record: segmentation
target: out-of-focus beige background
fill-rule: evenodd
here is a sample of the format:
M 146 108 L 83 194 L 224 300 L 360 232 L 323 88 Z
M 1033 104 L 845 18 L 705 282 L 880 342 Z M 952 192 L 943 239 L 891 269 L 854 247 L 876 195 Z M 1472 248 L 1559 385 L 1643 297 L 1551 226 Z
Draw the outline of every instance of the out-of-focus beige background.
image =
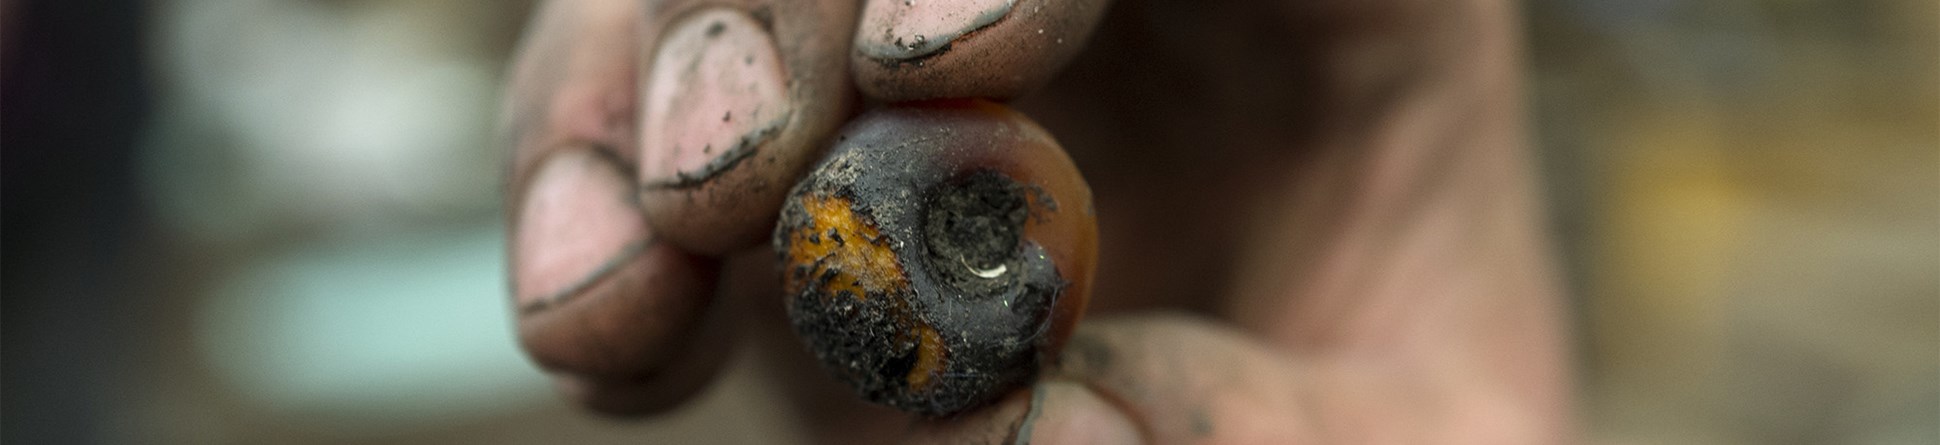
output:
M 1530 22 L 1538 126 L 1579 299 L 1588 417 L 1597 438 L 1619 443 L 1811 443 L 1886 444 L 1940 443 L 1940 222 L 1940 33 L 1940 9 L 1932 1 L 1606 1 L 1534 1 Z
M 142 56 L 150 99 L 131 163 L 143 219 L 137 269 L 145 309 L 112 317 L 135 334 L 87 424 L 98 440 L 121 443 L 627 443 L 703 436 L 734 443 L 797 427 L 756 421 L 778 413 L 762 401 L 760 377 L 738 371 L 699 402 L 742 407 L 747 419 L 668 418 L 623 423 L 586 416 L 563 403 L 514 348 L 503 292 L 502 226 L 497 209 L 502 156 L 492 133 L 504 62 L 522 24 L 523 2 L 252 0 L 178 0 L 145 2 Z M 1940 8 L 1931 0 L 1531 0 L 1526 6 L 1532 106 L 1557 230 L 1573 286 L 1585 422 L 1594 442 L 1628 444 L 1940 443 Z M 10 404 L 6 429 L 33 429 Z

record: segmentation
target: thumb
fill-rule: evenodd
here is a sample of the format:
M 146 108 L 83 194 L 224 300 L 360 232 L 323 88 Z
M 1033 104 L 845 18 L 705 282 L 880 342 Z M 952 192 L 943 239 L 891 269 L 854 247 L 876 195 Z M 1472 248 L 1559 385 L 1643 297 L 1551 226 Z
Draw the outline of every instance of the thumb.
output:
M 1225 325 L 1208 320 L 1176 314 L 1155 314 L 1103 320 L 1085 324 L 1073 338 L 1052 375 L 1056 378 L 1079 381 L 1124 411 L 1141 429 L 1150 443 L 1315 443 L 1317 423 L 1305 400 L 1300 370 L 1282 354 Z
M 912 431 L 915 442 L 960 443 L 1314 443 L 1316 424 L 1302 402 L 1297 369 L 1277 352 L 1218 323 L 1179 315 L 1154 315 L 1126 318 L 1088 320 L 1072 338 L 1060 360 L 1035 387 L 1019 391 L 986 408 L 954 418 L 920 422 Z

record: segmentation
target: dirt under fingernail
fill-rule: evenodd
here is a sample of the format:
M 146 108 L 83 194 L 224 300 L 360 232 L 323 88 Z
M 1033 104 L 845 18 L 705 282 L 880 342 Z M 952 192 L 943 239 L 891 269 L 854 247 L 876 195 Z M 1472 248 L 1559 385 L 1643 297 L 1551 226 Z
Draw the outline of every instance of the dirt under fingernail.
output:
M 1016 0 L 884 0 L 870 2 L 863 14 L 861 26 L 855 42 L 856 50 L 864 56 L 884 64 L 914 63 L 945 52 L 956 39 L 1000 21 L 1010 13 Z

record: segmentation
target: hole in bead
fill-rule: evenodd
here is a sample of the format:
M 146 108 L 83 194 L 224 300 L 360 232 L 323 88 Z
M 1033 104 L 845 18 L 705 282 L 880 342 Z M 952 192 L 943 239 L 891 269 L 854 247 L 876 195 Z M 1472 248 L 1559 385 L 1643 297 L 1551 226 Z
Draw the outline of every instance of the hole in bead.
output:
M 1019 248 L 1023 230 L 1029 211 L 1023 188 L 1015 181 L 994 171 L 980 170 L 937 186 L 930 194 L 924 221 L 923 234 L 932 271 L 943 283 L 963 291 L 969 297 L 995 294 L 1009 283 L 1017 266 Z

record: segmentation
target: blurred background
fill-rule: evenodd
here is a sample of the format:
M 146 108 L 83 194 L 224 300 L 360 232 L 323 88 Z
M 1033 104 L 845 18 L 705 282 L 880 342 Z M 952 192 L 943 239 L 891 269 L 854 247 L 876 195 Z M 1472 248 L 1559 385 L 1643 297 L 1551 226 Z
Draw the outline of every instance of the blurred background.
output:
M 5 443 L 491 443 L 636 442 L 703 432 L 733 443 L 791 426 L 673 416 L 641 423 L 588 418 L 565 404 L 514 348 L 506 304 L 499 180 L 502 158 L 493 133 L 503 66 L 525 18 L 526 2 L 445 0 L 178 0 L 170 1 L 0 1 L 0 126 L 4 213 L 2 309 Z M 1596 443 L 1940 444 L 1940 6 L 1929 0 L 1530 0 L 1525 5 L 1533 119 L 1574 294 L 1584 414 Z M 762 380 L 736 372 L 700 400 L 763 417 Z

